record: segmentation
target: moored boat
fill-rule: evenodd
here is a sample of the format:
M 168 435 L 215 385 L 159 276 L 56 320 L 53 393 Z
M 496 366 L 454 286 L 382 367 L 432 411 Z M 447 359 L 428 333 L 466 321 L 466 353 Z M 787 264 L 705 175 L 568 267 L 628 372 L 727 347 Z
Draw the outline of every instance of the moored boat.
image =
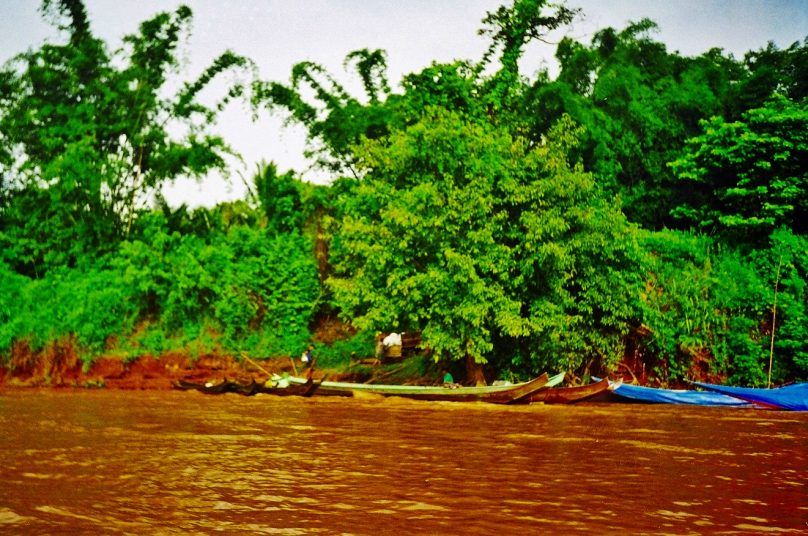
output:
M 735 398 L 749 403 L 753 403 L 776 409 L 799 411 L 808 411 L 808 383 L 801 383 L 775 388 L 754 388 L 734 387 L 698 382 L 694 382 L 694 384 L 718 394 Z
M 560 404 L 569 404 L 589 399 L 594 397 L 606 391 L 609 387 L 609 380 L 605 378 L 593 383 L 579 386 L 543 389 L 532 394 L 527 400 L 531 403 Z
M 702 406 L 747 407 L 753 407 L 754 405 L 744 400 L 716 392 L 704 391 L 655 388 L 630 385 L 619 382 L 610 382 L 610 392 L 624 400 L 635 402 L 669 404 L 695 405 Z
M 460 401 L 467 402 L 480 401 L 501 404 L 508 404 L 522 401 L 538 390 L 546 386 L 550 379 L 545 373 L 535 379 L 527 382 L 509 385 L 502 385 L 474 387 L 418 386 L 375 384 L 364 384 L 344 382 L 322 381 L 315 393 L 316 395 L 351 396 L 362 393 L 378 395 L 388 397 L 401 397 L 419 400 L 442 401 Z M 307 382 L 305 378 L 289 377 L 291 383 L 300 384 Z
M 173 388 L 180 390 L 196 390 L 208 394 L 221 394 L 229 392 L 230 383 L 227 379 L 212 380 L 200 382 L 196 382 L 188 380 L 180 379 L 173 383 Z
M 259 383 L 252 379 L 247 382 L 224 379 L 201 382 L 197 382 L 186 380 L 177 380 L 173 385 L 175 389 L 184 390 L 196 390 L 206 394 L 214 394 L 235 393 L 250 396 L 257 394 L 271 394 L 281 396 L 301 396 L 306 397 L 311 396 L 320 384 L 310 379 L 301 384 L 294 384 L 279 378 L 273 378 L 265 383 Z

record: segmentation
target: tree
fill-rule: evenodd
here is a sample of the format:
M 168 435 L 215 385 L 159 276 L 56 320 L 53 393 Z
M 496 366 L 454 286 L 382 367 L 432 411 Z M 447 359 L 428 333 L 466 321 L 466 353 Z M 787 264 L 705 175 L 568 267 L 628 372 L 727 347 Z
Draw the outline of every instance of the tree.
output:
M 719 117 L 702 122 L 703 133 L 689 140 L 684 155 L 670 165 L 683 188 L 692 193 L 689 201 L 677 208 L 674 214 L 695 227 L 706 232 L 719 232 L 747 243 L 764 243 L 774 229 L 783 225 L 797 234 L 806 234 L 808 212 L 808 102 L 797 103 L 776 95 L 763 107 L 745 112 L 742 121 L 728 122 Z
M 808 97 L 808 37 L 802 44 L 794 43 L 785 50 L 781 50 L 771 41 L 763 49 L 748 52 L 743 59 L 744 76 L 733 88 L 730 103 L 730 110 L 727 120 L 739 120 L 742 114 L 748 110 L 763 107 L 768 99 L 774 94 L 781 94 L 793 101 L 798 102 Z
M 266 226 L 271 233 L 284 233 L 301 232 L 305 218 L 300 189 L 300 182 L 294 178 L 293 173 L 289 171 L 283 174 L 279 174 L 276 165 L 271 163 L 262 166 L 254 176 L 253 181 L 253 195 L 257 198 L 266 221 Z
M 556 54 L 562 68 L 556 80 L 538 79 L 525 93 L 523 105 L 529 138 L 536 140 L 562 114 L 568 114 L 585 128 L 578 153 L 585 167 L 609 193 L 619 195 L 628 218 L 648 228 L 658 228 L 675 223 L 668 214 L 676 203 L 677 190 L 667 163 L 677 157 L 685 139 L 698 133 L 698 121 L 703 118 L 724 113 L 732 85 L 741 75 L 742 69 L 736 62 L 713 50 L 697 58 L 684 58 L 675 53 L 669 53 L 663 44 L 654 40 L 651 35 L 658 27 L 653 21 L 646 19 L 628 24 L 621 32 L 609 27 L 597 33 L 589 47 L 565 37 L 559 44 Z
M 242 91 L 236 85 L 215 107 L 202 106 L 196 98 L 215 76 L 226 71 L 247 67 L 249 61 L 225 51 L 195 82 L 187 83 L 171 97 L 165 97 L 169 75 L 178 69 L 178 46 L 191 21 L 191 10 L 183 5 L 173 13 L 161 13 L 142 23 L 138 33 L 124 37 L 124 47 L 110 55 L 105 44 L 92 34 L 85 7 L 80 0 L 43 1 L 42 11 L 68 35 L 66 44 L 45 44 L 38 50 L 27 52 L 7 63 L 2 70 L 0 89 L 0 176 L 4 177 L 6 204 L 0 217 L 9 231 L 0 236 L 3 247 L 20 249 L 19 257 L 8 259 L 18 269 L 33 275 L 58 263 L 75 264 L 81 254 L 103 252 L 129 233 L 135 213 L 162 184 L 182 175 L 200 176 L 212 168 L 222 168 L 228 148 L 221 138 L 207 132 L 219 108 Z M 36 219 L 29 221 L 28 205 L 44 207 L 33 214 Z M 60 253 L 49 258 L 36 248 Z
M 272 81 L 256 82 L 253 87 L 253 104 L 256 109 L 282 110 L 307 129 L 310 146 L 307 156 L 315 156 L 317 165 L 332 172 L 356 174 L 351 146 L 363 138 L 378 139 L 386 135 L 391 128 L 404 126 L 412 117 L 414 101 L 402 104 L 398 95 L 391 93 L 386 74 L 386 53 L 381 50 L 359 49 L 348 54 L 344 63 L 345 67 L 352 65 L 359 76 L 366 94 L 364 101 L 349 94 L 339 82 L 319 64 L 309 61 L 298 63 L 293 67 L 289 84 Z M 487 108 L 496 113 L 518 115 L 514 107 L 521 88 L 518 67 L 518 61 L 526 44 L 532 40 L 545 38 L 546 34 L 572 21 L 580 11 L 549 3 L 545 0 L 516 0 L 511 7 L 503 6 L 485 16 L 480 34 L 491 36 L 491 46 L 478 64 L 460 61 L 447 65 L 436 64 L 420 73 L 405 77 L 404 86 L 415 83 L 425 88 L 429 85 L 441 87 L 441 91 L 431 94 L 439 99 L 452 99 L 455 87 L 449 84 L 463 78 L 478 78 L 494 56 L 498 55 L 500 65 L 497 72 L 477 94 L 464 96 L 479 100 L 475 105 Z M 455 108 L 461 103 L 452 103 L 449 108 Z M 306 99 L 307 94 L 313 94 L 314 99 Z M 461 80 L 460 88 L 467 87 Z
M 488 121 L 439 108 L 429 108 L 420 121 L 381 140 L 366 140 L 356 149 L 363 176 L 331 246 L 336 275 L 328 281 L 345 316 L 362 329 L 417 329 L 438 357 L 473 360 L 482 364 L 490 359 L 532 373 L 549 366 L 577 368 L 585 358 L 595 355 L 617 357 L 620 338 L 630 312 L 627 280 L 612 276 L 627 262 L 628 228 L 621 214 L 600 201 L 590 177 L 566 163 L 567 146 L 574 144 L 575 130 L 566 118 L 548 136 L 546 145 L 534 148 Z M 584 252 L 594 255 L 591 261 L 583 257 Z
M 616 357 L 626 318 L 630 316 L 626 271 L 631 231 L 621 214 L 600 196 L 590 176 L 571 166 L 568 157 L 575 161 L 579 133 L 566 117 L 525 139 L 523 135 L 531 113 L 522 107 L 525 82 L 519 75 L 519 60 L 526 44 L 572 21 L 577 11 L 535 0 L 520 0 L 487 15 L 482 33 L 491 36 L 491 46 L 481 61 L 433 65 L 403 78 L 401 94 L 390 94 L 383 73 L 383 53 L 364 51 L 350 54 L 346 63 L 355 61 L 368 97 L 364 102 L 349 95 L 337 81 L 317 64 L 306 62 L 294 66 L 290 84 L 263 82 L 255 85 L 255 105 L 284 110 L 308 129 L 311 149 L 324 167 L 353 175 L 338 184 L 351 195 L 336 196 L 330 255 L 334 272 L 328 283 L 345 317 L 364 329 L 418 329 L 439 356 L 482 362 L 495 359 L 497 366 L 536 370 L 550 364 L 577 367 L 585 356 Z M 483 73 L 495 56 L 499 67 L 489 78 Z M 563 326 L 575 325 L 574 335 L 563 335 Z
M 348 54 L 344 63 L 346 68 L 352 64 L 361 78 L 367 101 L 363 103 L 357 98 L 350 95 L 340 83 L 319 64 L 307 61 L 293 65 L 290 85 L 272 81 L 256 81 L 253 85 L 252 105 L 256 109 L 282 110 L 289 115 L 289 120 L 299 122 L 308 130 L 309 148 L 306 155 L 316 157 L 316 164 L 324 169 L 336 172 L 355 172 L 350 147 L 362 137 L 377 138 L 387 133 L 388 117 L 388 104 L 382 101 L 390 92 L 386 76 L 386 53 L 380 50 L 359 49 Z M 314 94 L 314 102 L 309 102 L 304 96 L 308 91 Z
M 580 9 L 571 9 L 562 4 L 553 4 L 543 0 L 515 0 L 511 6 L 500 6 L 495 12 L 488 12 L 482 22 L 483 26 L 477 33 L 490 36 L 491 44 L 480 62 L 479 69 L 485 67 L 493 56 L 498 53 L 500 68 L 490 81 L 490 87 L 488 93 L 488 104 L 495 110 L 510 110 L 518 102 L 517 98 L 520 94 L 519 61 L 523 54 L 524 48 L 530 41 L 537 40 L 544 41 L 548 33 L 572 22 L 580 14 Z

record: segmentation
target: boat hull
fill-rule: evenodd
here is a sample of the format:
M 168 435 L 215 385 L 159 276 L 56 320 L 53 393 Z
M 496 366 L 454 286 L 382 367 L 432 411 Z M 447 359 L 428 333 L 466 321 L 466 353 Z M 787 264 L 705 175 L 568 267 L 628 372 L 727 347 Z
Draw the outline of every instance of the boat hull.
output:
M 255 394 L 257 387 L 256 382 L 244 383 L 238 382 L 226 379 L 213 380 L 202 382 L 196 382 L 185 380 L 177 380 L 173 385 L 174 388 L 180 390 L 195 390 L 207 394 L 212 394 L 237 393 L 247 395 Z
M 546 385 L 550 379 L 546 373 L 531 381 L 513 385 L 476 387 L 415 386 L 372 384 L 359 384 L 355 383 L 323 381 L 314 394 L 320 396 L 355 396 L 359 394 L 370 394 L 388 397 L 400 397 L 418 400 L 464 402 L 484 402 L 502 404 L 508 404 L 522 401 Z M 292 377 L 289 382 L 300 384 L 304 379 Z
M 279 396 L 301 396 L 305 397 L 312 396 L 320 384 L 311 380 L 305 380 L 300 384 L 290 384 L 286 386 L 274 386 L 258 383 L 254 381 L 248 382 L 241 382 L 224 379 L 216 381 L 200 382 L 195 382 L 184 380 L 179 380 L 174 383 L 174 388 L 181 390 L 195 390 L 207 394 L 214 394 L 235 393 L 250 396 L 258 394 L 269 394 Z
M 562 404 L 569 404 L 589 399 L 606 392 L 609 386 L 608 380 L 604 378 L 597 382 L 586 385 L 571 387 L 546 389 L 540 390 L 532 394 L 529 398 L 529 403 Z

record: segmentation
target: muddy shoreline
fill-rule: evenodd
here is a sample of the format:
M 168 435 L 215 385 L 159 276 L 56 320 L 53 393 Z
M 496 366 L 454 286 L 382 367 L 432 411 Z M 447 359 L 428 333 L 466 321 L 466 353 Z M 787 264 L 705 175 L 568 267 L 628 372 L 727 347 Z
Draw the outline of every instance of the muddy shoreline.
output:
M 302 375 L 303 364 L 288 357 L 252 359 L 237 358 L 233 356 L 214 354 L 197 357 L 181 352 L 168 352 L 157 357 L 146 355 L 131 359 L 123 359 L 114 355 L 97 358 L 87 366 L 80 356 L 71 340 L 52 343 L 41 351 L 31 351 L 26 342 L 16 343 L 10 353 L 0 364 L 0 388 L 97 388 L 135 390 L 170 390 L 178 380 L 197 382 L 227 379 L 231 380 L 265 382 L 274 374 L 289 374 Z M 354 363 L 346 370 L 317 369 L 316 376 L 334 380 L 362 382 L 375 381 L 421 384 L 439 382 L 442 378 L 438 368 L 432 367 L 431 373 L 424 374 L 425 370 L 391 370 L 376 359 L 371 366 L 355 368 L 354 365 L 365 365 L 365 361 Z M 636 356 L 628 356 L 617 366 L 624 380 L 641 385 L 652 385 L 646 365 Z M 691 368 L 690 377 L 710 383 L 723 383 L 722 376 L 709 373 L 709 368 L 702 359 Z M 683 388 L 688 387 L 674 382 L 666 387 Z
M 253 379 L 264 382 L 274 373 L 294 373 L 292 361 L 288 358 L 267 359 L 253 364 L 245 360 L 237 360 L 228 356 L 204 356 L 196 359 L 177 354 L 162 355 L 159 359 L 151 356 L 143 356 L 127 362 L 113 357 L 98 358 L 88 367 L 70 351 L 60 352 L 56 351 L 21 359 L 17 358 L 0 366 L 0 387 L 23 388 L 94 388 L 140 390 L 170 390 L 177 380 L 202 381 L 221 379 Z

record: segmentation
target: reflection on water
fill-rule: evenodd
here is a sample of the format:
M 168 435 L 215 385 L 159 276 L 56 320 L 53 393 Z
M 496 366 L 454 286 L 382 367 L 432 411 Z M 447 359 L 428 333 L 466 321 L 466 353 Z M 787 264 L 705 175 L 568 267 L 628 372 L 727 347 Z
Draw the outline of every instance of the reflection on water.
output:
M 11 391 L 0 393 L 0 469 L 4 481 L 0 493 L 0 532 L 7 534 L 512 534 L 520 533 L 779 534 L 808 532 L 808 414 L 733 409 L 603 404 L 599 405 L 507 407 L 479 404 L 430 403 L 391 399 L 292 398 L 223 396 L 212 397 L 193 392 Z

